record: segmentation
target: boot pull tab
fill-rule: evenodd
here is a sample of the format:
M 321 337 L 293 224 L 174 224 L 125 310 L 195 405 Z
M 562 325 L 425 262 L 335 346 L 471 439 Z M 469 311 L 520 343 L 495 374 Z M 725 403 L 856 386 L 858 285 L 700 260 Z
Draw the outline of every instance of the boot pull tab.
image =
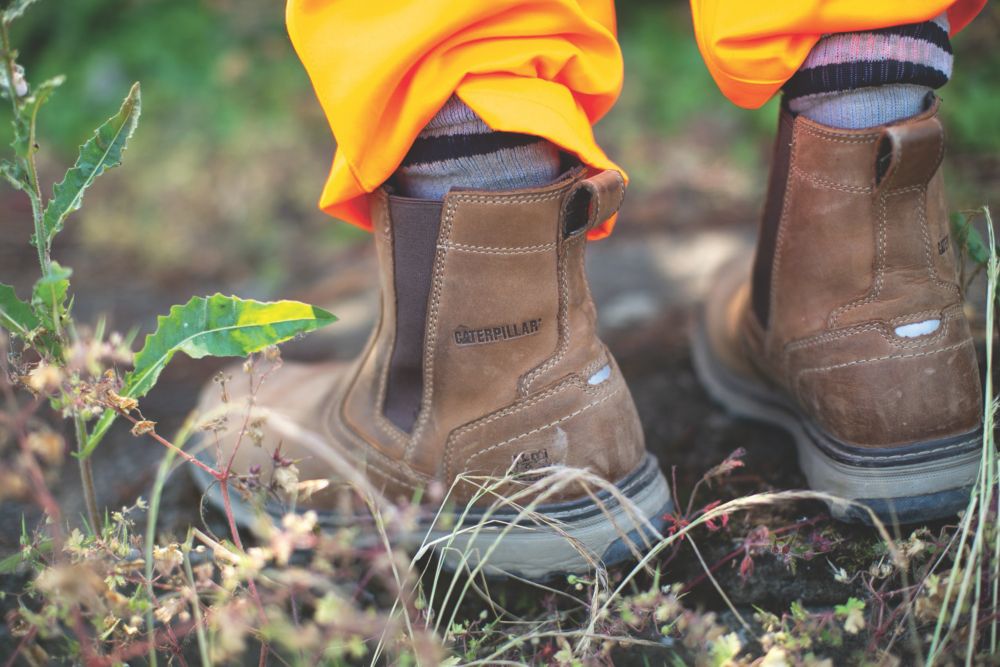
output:
M 615 214 L 621 206 L 625 193 L 625 184 L 623 176 L 616 170 L 605 170 L 590 177 L 577 182 L 567 196 L 562 209 L 562 224 L 564 239 L 586 233 Z
M 942 161 L 944 149 L 944 133 L 937 112 L 921 119 L 888 126 L 883 132 L 879 142 L 876 164 L 876 187 L 883 191 L 926 185 L 934 175 Z

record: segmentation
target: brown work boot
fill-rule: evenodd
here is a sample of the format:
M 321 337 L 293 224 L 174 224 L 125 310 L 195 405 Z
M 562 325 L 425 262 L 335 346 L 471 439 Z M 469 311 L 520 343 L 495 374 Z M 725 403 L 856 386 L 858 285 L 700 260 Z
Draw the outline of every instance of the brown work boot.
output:
M 475 524 L 492 504 L 491 520 L 479 534 L 459 533 L 451 547 L 457 552 L 493 549 L 487 563 L 492 569 L 537 578 L 556 573 L 584 571 L 600 558 L 609 564 L 626 559 L 662 522 L 670 507 L 669 490 L 655 459 L 645 451 L 642 431 L 633 401 L 614 359 L 595 333 L 596 315 L 584 270 L 585 233 L 617 211 L 625 192 L 620 174 L 609 170 L 587 179 L 578 171 L 547 187 L 506 192 L 452 190 L 442 202 L 395 197 L 384 188 L 373 197 L 372 213 L 381 287 L 381 316 L 363 354 L 351 364 L 283 365 L 256 393 L 254 413 L 263 418 L 263 448 L 239 439 L 247 403 L 230 382 L 228 402 L 222 406 L 217 386 L 206 389 L 200 408 L 205 415 L 217 416 L 221 407 L 236 413 L 215 449 L 207 436 L 201 457 L 212 463 L 234 457 L 236 473 L 260 470 L 264 485 L 271 483 L 275 445 L 281 441 L 280 457 L 296 461 L 300 479 L 350 480 L 394 500 L 433 496 L 434 488 L 446 490 L 456 519 L 470 506 L 463 525 Z M 334 512 L 341 483 L 297 505 L 319 511 L 329 526 L 354 523 L 362 518 Z M 430 523 L 438 506 L 429 506 L 413 539 L 416 544 L 447 534 L 449 530 Z M 524 518 L 498 542 L 497 535 L 534 497 L 539 500 L 536 519 Z M 596 477 L 586 484 L 570 479 L 568 468 L 583 468 Z M 491 492 L 482 492 L 488 478 L 512 477 Z M 219 491 L 202 475 L 210 499 L 219 502 Z
M 739 415 L 774 423 L 795 435 L 800 465 L 813 489 L 861 502 L 885 520 L 909 522 L 951 515 L 967 505 L 969 488 L 977 475 L 982 441 L 980 380 L 974 346 L 963 310 L 946 211 L 941 170 L 944 139 L 936 98 L 921 116 L 866 130 L 833 129 L 782 110 L 756 258 L 752 267 L 743 259 L 723 268 L 709 296 L 694 344 L 696 369 L 712 396 Z M 830 503 L 837 518 L 869 521 L 869 513 L 853 505 Z

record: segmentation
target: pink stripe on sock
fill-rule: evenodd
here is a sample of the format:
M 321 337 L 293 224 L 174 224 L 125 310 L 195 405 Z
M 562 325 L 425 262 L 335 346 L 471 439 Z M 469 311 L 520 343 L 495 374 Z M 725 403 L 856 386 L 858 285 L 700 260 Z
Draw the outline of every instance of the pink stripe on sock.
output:
M 896 35 L 882 35 L 869 32 L 865 33 L 851 33 L 824 38 L 812 50 L 801 69 L 851 62 L 875 62 L 889 59 L 928 65 L 948 74 L 952 71 L 953 55 L 933 44 L 921 39 Z

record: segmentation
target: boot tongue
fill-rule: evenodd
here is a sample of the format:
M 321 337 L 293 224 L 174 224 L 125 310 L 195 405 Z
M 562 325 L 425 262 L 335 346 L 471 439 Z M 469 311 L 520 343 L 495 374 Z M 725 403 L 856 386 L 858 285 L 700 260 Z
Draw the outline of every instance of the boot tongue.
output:
M 876 182 L 879 189 L 885 191 L 926 185 L 937 170 L 943 157 L 944 141 L 943 128 L 936 113 L 932 113 L 913 120 L 886 126 L 880 140 L 876 165 Z

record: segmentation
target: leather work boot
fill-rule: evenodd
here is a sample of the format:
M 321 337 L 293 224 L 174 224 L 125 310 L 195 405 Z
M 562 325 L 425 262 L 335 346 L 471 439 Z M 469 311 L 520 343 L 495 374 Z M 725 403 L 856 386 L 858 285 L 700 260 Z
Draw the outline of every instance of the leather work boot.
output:
M 967 504 L 970 487 L 978 473 L 982 442 L 980 381 L 974 344 L 963 311 L 946 210 L 941 170 L 944 139 L 936 98 L 929 97 L 927 110 L 919 116 L 880 127 L 861 130 L 833 129 L 782 110 L 758 246 L 752 268 L 744 259 L 723 267 L 709 295 L 694 342 L 695 368 L 708 391 L 735 414 L 776 424 L 795 436 L 801 467 L 813 489 L 865 504 L 883 520 L 904 523 L 953 515 Z M 830 509 L 840 520 L 871 521 L 864 508 L 833 502 Z
M 672 505 L 667 485 L 654 457 L 647 453 L 635 405 L 613 357 L 596 335 L 596 313 L 583 267 L 587 231 L 616 212 L 625 194 L 621 175 L 611 170 L 586 178 L 576 169 L 552 186 L 505 192 L 453 190 L 441 202 L 397 197 L 384 188 L 372 197 L 372 215 L 381 289 L 381 316 L 364 351 L 353 363 L 285 364 L 257 392 L 253 411 L 263 422 L 265 448 L 237 441 L 243 417 L 231 419 L 219 442 L 223 462 L 234 456 L 234 472 L 260 469 L 265 483 L 270 481 L 274 445 L 281 441 L 281 457 L 296 460 L 300 479 L 330 479 L 375 489 L 392 501 L 434 496 L 433 489 L 448 491 L 445 507 L 462 527 L 482 522 L 487 505 L 496 505 L 479 533 L 458 533 L 452 548 L 489 554 L 488 569 L 537 579 L 558 573 L 586 571 L 598 559 L 609 565 L 626 559 L 659 529 Z M 541 478 L 555 479 L 565 467 L 583 468 L 607 483 L 605 489 L 575 482 L 520 496 L 515 505 L 502 503 Z M 363 519 L 337 513 L 337 484 L 297 506 L 317 510 L 326 526 L 352 524 Z M 441 500 L 431 503 L 412 537 L 415 544 L 450 533 L 431 522 Z M 540 502 L 535 520 L 523 518 L 498 541 L 497 537 L 533 496 Z M 217 386 L 203 392 L 202 414 L 218 413 L 221 405 Z M 245 413 L 247 402 L 232 392 L 241 382 L 232 382 L 227 406 Z M 219 502 L 219 489 L 202 473 L 199 477 L 211 500 Z M 485 478 L 513 478 L 484 495 Z M 201 457 L 215 465 L 213 447 L 205 446 Z M 241 505 L 242 521 L 253 521 L 252 511 Z

